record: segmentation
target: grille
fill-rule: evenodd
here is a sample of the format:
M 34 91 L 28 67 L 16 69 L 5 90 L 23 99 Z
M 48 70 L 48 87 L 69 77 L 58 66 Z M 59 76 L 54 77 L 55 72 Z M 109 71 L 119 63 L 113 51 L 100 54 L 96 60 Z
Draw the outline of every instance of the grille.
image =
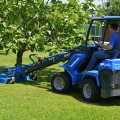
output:
M 105 70 L 100 70 L 99 73 L 100 77 L 101 87 L 104 89 L 120 89 L 120 71 L 116 71 L 107 69 L 103 69 Z

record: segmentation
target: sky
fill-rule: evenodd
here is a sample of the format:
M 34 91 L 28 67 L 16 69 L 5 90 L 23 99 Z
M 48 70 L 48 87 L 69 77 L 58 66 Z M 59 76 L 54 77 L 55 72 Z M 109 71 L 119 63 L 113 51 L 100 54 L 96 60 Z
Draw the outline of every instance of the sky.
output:
M 101 0 L 94 0 L 94 2 L 96 5 L 101 4 Z M 84 2 L 86 0 L 80 0 L 80 2 Z M 63 0 L 61 1 L 66 2 L 68 0 Z

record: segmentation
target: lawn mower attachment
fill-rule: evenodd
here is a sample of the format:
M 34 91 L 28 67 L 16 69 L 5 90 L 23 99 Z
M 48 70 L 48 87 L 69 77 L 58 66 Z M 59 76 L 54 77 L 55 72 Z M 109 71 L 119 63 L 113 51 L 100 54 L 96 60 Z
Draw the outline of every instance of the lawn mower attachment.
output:
M 60 52 L 60 53 L 49 56 L 42 58 L 44 57 L 40 57 L 36 54 L 33 54 L 29 55 L 29 59 L 33 62 L 30 64 L 23 64 L 12 67 L 7 67 L 3 69 L 0 73 L 0 83 L 13 84 L 13 83 L 22 81 L 27 80 L 33 79 L 33 80 L 37 79 L 36 71 L 39 70 L 43 69 L 49 66 L 56 64 L 60 62 L 63 62 L 67 60 L 75 53 L 79 52 L 83 50 L 83 46 L 80 46 L 76 47 L 72 49 L 68 50 L 64 52 Z M 38 58 L 38 60 L 39 61 L 35 62 L 33 57 Z

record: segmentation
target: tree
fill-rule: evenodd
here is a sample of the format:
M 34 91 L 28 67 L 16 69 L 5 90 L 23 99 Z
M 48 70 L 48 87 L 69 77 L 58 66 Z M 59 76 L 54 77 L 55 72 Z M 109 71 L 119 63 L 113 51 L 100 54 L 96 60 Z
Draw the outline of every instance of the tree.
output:
M 43 0 L 0 0 L 0 35 L 1 39 L 0 40 L 1 44 L 0 47 L 1 49 L 6 48 L 6 53 L 8 53 L 10 49 L 11 50 L 16 54 L 17 54 L 16 60 L 16 64 L 22 64 L 22 57 L 24 52 L 28 50 L 34 51 L 34 50 L 38 51 L 42 51 L 44 48 L 44 43 L 47 44 L 51 45 L 51 52 L 58 52 L 57 50 L 61 51 L 62 50 L 67 49 L 75 45 L 77 45 L 83 42 L 85 35 L 85 31 L 83 28 L 83 23 L 87 23 L 91 13 L 91 9 L 97 7 L 93 4 L 93 0 L 86 0 L 83 4 L 79 4 L 79 0 L 68 0 L 68 4 L 64 3 L 64 4 L 59 0 L 52 0 L 50 4 L 49 0 L 46 2 Z
M 104 6 L 104 11 L 105 15 L 115 16 L 119 16 L 120 14 L 120 9 L 119 4 L 120 6 L 120 1 L 118 0 L 107 0 L 107 1 Z
M 62 51 L 66 49 L 68 49 L 79 44 L 81 44 L 84 42 L 86 30 L 85 32 L 84 27 L 83 25 L 88 23 L 89 18 L 91 14 L 91 10 L 96 7 L 92 2 L 94 1 L 92 0 L 86 0 L 84 3 L 80 4 L 79 5 L 79 0 L 68 0 L 68 2 L 63 4 L 61 1 L 57 1 L 50 5 L 49 8 L 49 13 L 48 11 L 46 15 L 46 19 L 47 21 L 46 26 L 44 26 L 42 31 L 44 31 L 44 35 L 46 36 L 46 43 L 51 43 L 51 48 L 48 50 L 52 52 L 50 53 Z
M 44 20 L 44 14 L 45 6 L 42 0 L 11 0 L 7 1 L 3 0 L 0 0 L 0 12 L 1 20 L 0 18 L 1 25 L 0 30 L 1 34 L 0 34 L 2 39 L 1 40 L 1 48 L 3 47 L 7 48 L 6 53 L 8 53 L 10 49 L 15 53 L 17 54 L 17 57 L 16 64 L 20 64 L 22 63 L 22 59 L 23 53 L 27 50 L 32 50 L 30 51 L 39 50 L 43 50 L 44 44 L 44 38 L 41 32 L 40 27 L 43 24 Z

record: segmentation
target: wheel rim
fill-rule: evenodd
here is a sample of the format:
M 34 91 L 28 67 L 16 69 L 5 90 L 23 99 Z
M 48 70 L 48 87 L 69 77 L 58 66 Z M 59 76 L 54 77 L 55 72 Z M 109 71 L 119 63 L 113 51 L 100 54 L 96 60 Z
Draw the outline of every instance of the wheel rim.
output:
M 58 90 L 62 90 L 64 88 L 65 84 L 65 82 L 63 78 L 61 77 L 56 77 L 54 80 L 54 87 Z
M 87 99 L 91 97 L 92 91 L 91 86 L 89 84 L 85 84 L 83 88 L 83 93 L 85 97 L 86 99 L 87 97 Z

